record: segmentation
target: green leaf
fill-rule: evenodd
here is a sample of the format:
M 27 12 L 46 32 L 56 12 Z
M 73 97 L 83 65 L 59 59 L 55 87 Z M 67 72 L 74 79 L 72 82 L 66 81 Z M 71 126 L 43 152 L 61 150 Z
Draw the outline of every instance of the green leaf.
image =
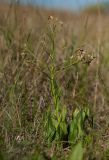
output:
M 62 121 L 65 122 L 66 116 L 67 115 L 67 111 L 65 106 L 63 106 L 61 114 L 62 116 Z
M 72 152 L 69 158 L 69 160 L 83 160 L 83 156 L 84 150 L 82 146 L 82 143 L 80 141 L 72 150 Z

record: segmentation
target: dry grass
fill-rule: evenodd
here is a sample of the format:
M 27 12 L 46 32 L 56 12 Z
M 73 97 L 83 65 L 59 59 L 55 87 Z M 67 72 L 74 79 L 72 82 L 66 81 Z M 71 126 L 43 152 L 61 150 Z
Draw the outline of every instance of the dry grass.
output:
M 44 131 L 43 126 L 44 121 L 43 116 L 51 104 L 52 107 L 52 97 L 50 91 L 50 85 L 49 74 L 47 66 L 49 63 L 50 42 L 47 37 L 48 31 L 48 17 L 51 15 L 58 18 L 57 23 L 58 29 L 55 43 L 56 59 L 56 66 L 58 70 L 60 70 L 56 77 L 59 86 L 61 87 L 62 91 L 61 103 L 66 105 L 68 113 L 67 119 L 71 119 L 71 112 L 75 108 L 88 107 L 91 111 L 91 116 L 93 116 L 93 128 L 88 130 L 89 134 L 87 134 L 93 136 L 93 141 L 88 143 L 88 140 L 86 140 L 88 150 L 86 150 L 85 159 L 91 159 L 104 160 L 109 158 L 109 109 L 108 107 L 109 103 L 108 92 L 109 84 L 108 85 L 109 77 L 108 72 L 109 62 L 109 58 L 108 54 L 109 50 L 109 33 L 108 29 L 109 21 L 109 14 L 91 14 L 84 12 L 80 14 L 76 14 L 68 12 L 48 10 L 41 8 L 34 8 L 30 6 L 22 7 L 23 6 L 0 5 L 0 87 L 0 137 L 1 159 L 3 153 L 4 159 L 17 160 L 23 159 L 34 153 L 39 152 L 47 157 L 51 157 L 55 154 L 59 160 L 64 158 L 62 157 L 67 157 L 70 151 L 70 145 L 66 148 L 58 147 L 53 143 L 50 149 L 43 135 Z M 82 48 L 85 53 L 86 57 L 94 55 L 95 58 L 90 62 L 86 60 L 75 65 L 65 70 L 62 64 L 74 54 L 76 53 L 78 57 Z M 88 128 L 87 123 L 85 128 Z

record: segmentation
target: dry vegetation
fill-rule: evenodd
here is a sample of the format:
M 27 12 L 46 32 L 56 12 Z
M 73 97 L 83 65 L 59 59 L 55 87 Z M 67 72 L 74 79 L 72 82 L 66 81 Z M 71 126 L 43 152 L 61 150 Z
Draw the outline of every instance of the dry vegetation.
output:
M 102 13 L 98 7 L 97 11 L 92 14 L 87 11 L 77 14 L 61 11 L 46 10 L 42 8 L 34 8 L 31 6 L 0 5 L 0 159 L 3 160 L 55 160 L 65 160 L 69 159 L 74 160 L 87 160 L 109 160 L 109 85 L 109 26 L 109 15 Z M 74 158 L 75 153 L 80 155 L 82 157 Z

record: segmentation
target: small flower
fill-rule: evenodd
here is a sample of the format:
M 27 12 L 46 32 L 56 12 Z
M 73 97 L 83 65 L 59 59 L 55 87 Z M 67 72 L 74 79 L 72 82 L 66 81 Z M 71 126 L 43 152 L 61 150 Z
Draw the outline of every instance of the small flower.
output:
M 16 136 L 15 141 L 16 139 L 17 143 L 21 143 L 24 139 L 24 133 L 21 134 Z
M 70 59 L 77 58 L 79 61 L 83 59 L 86 53 L 86 51 L 82 49 L 79 49 L 75 51 L 75 55 L 74 53 L 70 58 L 72 58 Z
M 16 138 L 16 140 L 19 144 L 22 140 L 22 138 L 19 134 Z
M 50 15 L 48 18 L 48 20 L 53 20 L 54 19 L 53 16 Z

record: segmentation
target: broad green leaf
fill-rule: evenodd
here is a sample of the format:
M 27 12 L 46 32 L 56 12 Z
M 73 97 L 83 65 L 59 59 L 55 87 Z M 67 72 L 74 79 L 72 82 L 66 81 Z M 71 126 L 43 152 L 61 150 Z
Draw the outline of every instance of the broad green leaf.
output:
M 83 156 L 84 150 L 82 146 L 82 143 L 81 142 L 77 144 L 72 150 L 72 152 L 68 160 L 83 160 Z

